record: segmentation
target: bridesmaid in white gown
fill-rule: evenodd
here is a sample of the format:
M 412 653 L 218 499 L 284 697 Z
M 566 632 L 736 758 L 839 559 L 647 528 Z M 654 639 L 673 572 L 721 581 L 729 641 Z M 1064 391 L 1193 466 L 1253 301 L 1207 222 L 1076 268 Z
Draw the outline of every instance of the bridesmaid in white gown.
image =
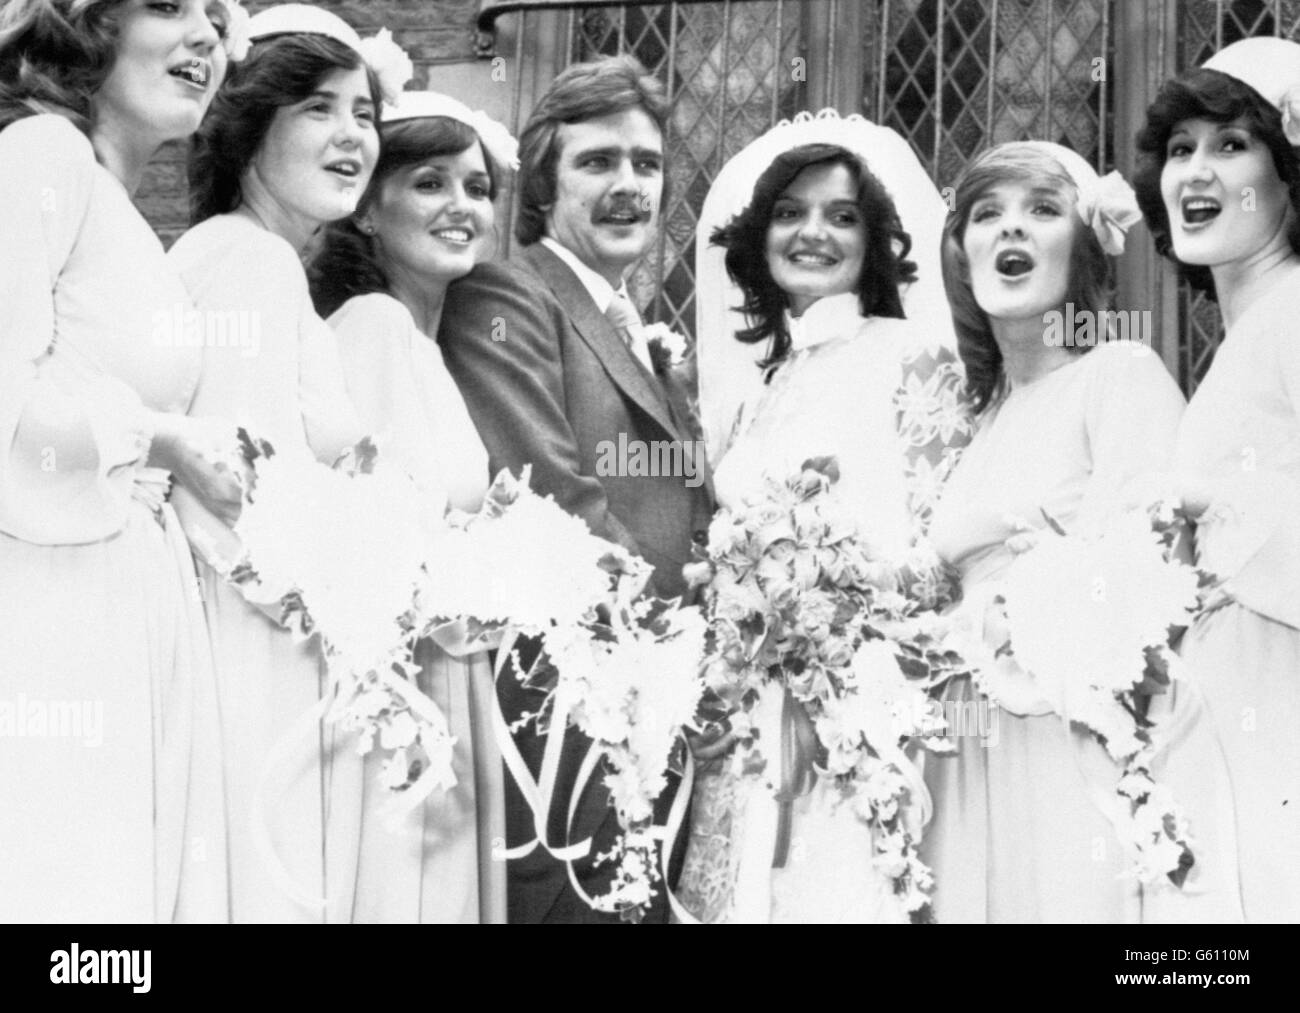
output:
M 744 360 L 729 365 L 767 378 L 741 396 L 739 417 L 729 426 L 714 402 L 729 395 L 727 374 L 712 355 L 720 339 L 701 330 L 703 415 L 727 427 L 715 480 L 723 506 L 762 491 L 765 476 L 785 480 L 809 457 L 835 455 L 842 475 L 833 492 L 859 520 L 862 533 L 902 572 L 919 559 L 916 546 L 930 512 L 929 497 L 967 432 L 959 395 L 960 375 L 945 344 L 943 322 L 933 329 L 905 316 L 904 297 L 917 283 L 917 265 L 909 260 L 912 227 L 921 229 L 915 248 L 936 251 L 943 204 L 903 140 L 855 116 L 844 120 L 823 116 L 777 127 L 774 138 L 757 141 L 761 175 L 743 194 L 753 194 L 747 207 L 711 236 L 725 250 L 725 267 L 740 289 L 748 324 L 727 338 Z M 872 862 L 872 834 L 826 777 L 792 803 L 791 846 L 783 862 L 775 855 L 777 803 L 757 776 L 734 777 L 728 764 L 713 760 L 700 768 L 680 898 L 696 917 L 706 922 L 907 922 L 908 916 Z M 934 569 L 920 564 L 902 590 L 933 605 Z M 782 693 L 778 689 L 755 708 L 757 723 L 781 721 Z M 703 259 L 701 288 L 736 305 L 742 300 L 718 278 L 709 280 Z M 736 188 L 735 174 L 727 172 L 714 187 Z M 925 802 L 915 795 L 912 800 L 917 825 Z M 903 197 L 901 221 L 890 194 Z M 763 371 L 755 367 L 753 351 L 763 352 Z M 937 262 L 930 277 L 937 287 Z
M 0 13 L 0 328 L 0 765 L 0 921 L 140 922 L 226 919 L 224 828 L 214 687 L 208 639 L 188 548 L 166 496 L 169 476 L 216 512 L 238 510 L 239 486 L 213 463 L 234 443 L 234 430 L 185 417 L 199 379 L 200 359 L 167 324 L 191 305 L 155 234 L 130 201 L 147 164 L 163 143 L 193 134 L 227 68 L 222 36 L 241 12 L 217 0 L 185 0 L 166 9 L 139 0 L 74 4 L 65 0 L 16 0 Z
M 253 49 L 219 93 L 197 139 L 189 168 L 195 224 L 169 253 L 205 319 L 224 339 L 205 342 L 203 372 L 192 410 L 229 417 L 272 444 L 277 453 L 331 464 L 365 433 L 346 392 L 333 333 L 313 310 L 301 257 L 322 225 L 352 212 L 378 157 L 377 113 L 380 96 L 361 54 L 357 34 L 334 15 L 301 4 L 270 8 L 252 18 Z M 188 497 L 178 495 L 176 504 L 197 557 L 213 641 L 226 752 L 232 917 L 235 922 L 349 920 L 360 835 L 362 761 L 353 738 L 320 721 L 326 674 L 317 640 L 298 644 L 272 617 L 253 607 L 221 576 L 237 558 L 238 541 L 225 522 Z
M 1300 44 L 1256 37 L 1235 43 L 1161 89 L 1139 137 L 1139 197 L 1158 248 L 1181 266 L 1191 282 L 1216 298 L 1227 331 L 1208 373 L 1197 388 L 1179 429 L 1173 466 L 1185 513 L 1195 520 L 1198 563 L 1224 581 L 1222 600 L 1188 632 L 1182 649 L 1189 679 L 1204 695 L 1231 774 L 1232 806 L 1225 812 L 1235 836 L 1244 917 L 1253 922 L 1300 922 L 1300 621 L 1300 342 L 1296 335 L 1300 301 Z M 1195 784 L 1204 765 L 1204 752 L 1180 743 L 1169 759 L 1169 768 Z
M 447 286 L 488 256 L 495 240 L 494 199 L 500 174 L 514 165 L 514 141 L 502 125 L 448 97 L 430 92 L 407 92 L 383 114 L 381 159 L 356 216 L 331 226 L 310 274 L 317 307 L 337 332 L 347 387 L 382 455 L 396 461 L 414 477 L 425 501 L 424 514 L 432 525 L 447 509 L 478 510 L 488 486 L 488 456 L 435 341 Z M 495 852 L 505 835 L 503 766 L 491 725 L 496 691 L 488 652 L 452 654 L 428 639 L 417 643 L 420 687 L 440 705 L 455 738 L 453 765 L 458 784 L 429 798 L 396 828 L 383 825 L 378 815 L 381 789 L 372 770 L 364 783 L 367 800 L 353 919 L 366 922 L 505 923 L 505 861 Z
M 1125 505 L 1126 488 L 1136 479 L 1166 467 L 1184 400 L 1156 354 L 1137 341 L 1108 341 L 1105 319 L 1113 277 L 1108 255 L 1122 252 L 1125 230 L 1139 217 L 1132 192 L 1116 177 L 1103 182 L 1078 155 L 1052 143 L 1022 142 L 998 146 L 975 159 L 959 181 L 944 240 L 944 275 L 971 397 L 978 412 L 978 430 L 942 494 L 931 528 L 933 546 L 961 572 L 963 605 L 994 646 L 1003 638 L 990 600 L 1013 557 L 1012 538 L 1024 547 L 1047 528 L 1046 513 L 1068 531 L 1079 532 Z M 955 755 L 926 755 L 926 778 L 935 805 L 934 818 L 922 850 L 935 869 L 935 917 L 942 922 L 1136 922 L 1142 913 L 1139 888 L 1124 874 L 1130 861 L 1111 822 L 1120 770 L 1090 732 L 1058 717 L 1029 674 L 1004 661 L 1016 678 L 995 704 L 977 697 L 964 677 L 948 687 L 949 700 L 964 707 L 993 708 L 978 725 L 987 735 L 958 735 Z M 1090 319 L 1103 343 L 1075 345 L 1077 324 Z M 1050 314 L 1071 311 L 1063 332 L 1049 330 Z

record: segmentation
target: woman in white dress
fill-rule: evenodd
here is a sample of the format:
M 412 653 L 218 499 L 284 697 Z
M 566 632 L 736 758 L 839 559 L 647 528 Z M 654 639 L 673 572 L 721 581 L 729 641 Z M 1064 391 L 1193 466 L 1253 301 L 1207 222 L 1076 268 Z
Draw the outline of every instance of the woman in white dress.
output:
M 810 457 L 835 456 L 842 476 L 832 492 L 860 522 L 862 534 L 902 571 L 918 559 L 916 547 L 929 515 L 929 497 L 965 433 L 950 330 L 941 318 L 904 315 L 920 305 L 916 266 L 908 250 L 921 250 L 936 289 L 938 233 L 944 205 L 905 142 L 891 131 L 859 119 L 824 115 L 778 126 L 717 179 L 714 193 L 739 193 L 749 204 L 728 221 L 716 202 L 706 205 L 704 221 L 728 222 L 710 238 L 725 250 L 725 267 L 740 293 L 713 276 L 706 256 L 701 256 L 701 300 L 726 299 L 722 306 L 743 305 L 744 320 L 724 337 L 715 332 L 724 316 L 701 317 L 701 406 L 717 455 L 716 486 L 723 507 L 758 493 L 767 476 L 783 482 Z M 790 848 L 784 856 L 776 851 L 776 800 L 757 776 L 734 776 L 730 764 L 716 759 L 697 764 L 699 773 L 680 897 L 695 917 L 708 922 L 907 922 L 908 916 L 885 876 L 873 867 L 872 832 L 825 776 L 791 804 Z M 780 691 L 757 704 L 757 723 L 782 719 Z M 901 589 L 919 598 L 933 597 L 933 570 L 923 566 L 920 580 Z M 924 803 L 918 775 L 909 823 L 920 825 Z M 759 173 L 756 184 L 740 182 L 749 171 Z
M 365 433 L 345 389 L 333 333 L 313 310 L 301 258 L 323 224 L 352 213 L 377 160 L 379 92 L 355 32 L 334 15 L 303 4 L 269 8 L 252 18 L 250 55 L 220 91 L 198 137 L 189 163 L 195 226 L 177 241 L 169 255 L 199 308 L 209 334 L 193 410 L 233 419 L 283 454 L 331 464 Z M 250 604 L 222 577 L 238 558 L 238 540 L 224 520 L 188 497 L 177 495 L 177 507 L 196 555 L 213 641 L 226 757 L 232 918 L 236 922 L 349 920 L 360 835 L 362 761 L 353 738 L 320 721 L 326 675 L 317 639 L 299 644 L 275 620 Z
M 1220 600 L 1189 630 L 1182 647 L 1189 683 L 1204 695 L 1231 777 L 1232 805 L 1224 807 L 1235 842 L 1245 918 L 1259 922 L 1300 922 L 1300 710 L 1300 344 L 1295 335 L 1300 302 L 1300 44 L 1257 37 L 1235 43 L 1160 91 L 1139 137 L 1138 196 L 1159 250 L 1179 264 L 1190 282 L 1216 299 L 1227 330 L 1208 373 L 1198 386 L 1179 428 L 1174 455 L 1174 483 L 1187 516 L 1196 521 L 1197 562 L 1223 582 Z M 1206 752 L 1177 742 L 1168 763 L 1171 772 L 1194 784 L 1201 781 Z
M 134 922 L 226 919 L 224 828 L 213 678 L 206 628 L 187 546 L 166 496 L 169 477 L 217 513 L 238 511 L 240 486 L 215 463 L 234 442 L 234 429 L 184 417 L 198 383 L 200 358 L 168 325 L 191 304 L 153 231 L 130 202 L 147 164 L 163 143 L 193 134 L 225 73 L 229 56 L 221 39 L 245 14 L 220 0 L 187 0 L 164 8 L 141 0 L 77 3 L 66 0 L 15 0 L 0 12 L 0 429 L 0 852 L 0 921 Z
M 1138 341 L 1112 341 L 1106 325 L 1113 280 L 1110 256 L 1122 251 L 1125 231 L 1139 217 L 1132 193 L 1117 175 L 1102 181 L 1079 155 L 1052 143 L 1022 142 L 998 146 L 977 158 L 959 180 L 944 239 L 944 277 L 979 428 L 941 495 L 930 531 L 935 550 L 961 572 L 963 605 L 996 647 L 1004 637 L 992 599 L 1016 549 L 1028 546 L 1053 521 L 1077 533 L 1126 505 L 1126 491 L 1135 480 L 1164 468 L 1171 452 L 1184 400 L 1157 355 Z M 1136 922 L 1142 913 L 1139 887 L 1125 872 L 1132 859 L 1116 833 L 1115 786 L 1121 771 L 1090 732 L 1059 717 L 1029 674 L 1004 657 L 996 670 L 997 702 L 979 696 L 964 677 L 948 687 L 949 712 L 984 710 L 949 755 L 926 755 L 925 772 L 935 809 L 923 851 L 936 873 L 935 914 L 940 922 Z
M 501 173 L 514 166 L 514 141 L 502 125 L 446 96 L 428 92 L 406 92 L 384 114 L 381 158 L 355 216 L 331 226 L 310 274 L 317 307 L 337 333 L 348 390 L 383 457 L 394 460 L 417 480 L 427 521 L 436 525 L 447 508 L 476 511 L 488 486 L 488 456 L 435 341 L 447 286 L 489 255 L 495 240 L 494 199 Z M 432 640 L 421 640 L 416 647 L 420 688 L 439 704 L 455 737 L 453 765 L 458 784 L 429 798 L 395 827 L 383 826 L 378 816 L 381 788 L 372 770 L 365 781 L 366 807 L 354 920 L 372 922 L 505 922 L 505 861 L 492 850 L 505 838 L 503 767 L 492 729 L 495 694 L 491 661 L 486 651 L 450 653 Z

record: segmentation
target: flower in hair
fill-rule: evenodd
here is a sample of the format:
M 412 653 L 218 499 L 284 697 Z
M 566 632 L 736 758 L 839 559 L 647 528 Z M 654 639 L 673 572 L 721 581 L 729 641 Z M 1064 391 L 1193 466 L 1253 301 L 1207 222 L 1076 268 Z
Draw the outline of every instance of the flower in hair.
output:
M 231 62 L 240 62 L 246 57 L 251 46 L 251 18 L 247 10 L 236 0 L 221 0 L 227 16 L 222 46 Z
M 1282 115 L 1282 123 L 1283 131 L 1289 143 L 1294 147 L 1300 147 L 1300 85 L 1283 95 L 1279 101 L 1279 105 Z
M 408 55 L 394 40 L 391 32 L 385 27 L 372 37 L 362 40 L 360 52 L 368 66 L 376 73 L 385 103 L 394 103 L 414 74 L 414 67 Z
M 1142 218 L 1133 189 L 1118 172 L 1112 171 L 1105 176 L 1080 186 L 1077 209 L 1081 218 L 1095 233 L 1104 251 L 1111 255 L 1119 255 L 1124 251 L 1126 232 Z

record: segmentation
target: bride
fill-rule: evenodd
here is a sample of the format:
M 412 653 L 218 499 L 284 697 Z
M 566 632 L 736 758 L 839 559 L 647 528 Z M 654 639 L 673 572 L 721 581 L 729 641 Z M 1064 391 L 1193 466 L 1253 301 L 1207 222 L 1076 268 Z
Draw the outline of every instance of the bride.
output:
M 701 411 L 716 470 L 717 497 L 725 508 L 753 498 L 769 477 L 782 482 L 811 457 L 835 456 L 842 476 L 831 492 L 858 521 L 861 534 L 897 566 L 900 590 L 932 604 L 936 571 L 915 562 L 938 484 L 969 434 L 937 260 L 945 205 L 903 138 L 856 116 L 842 119 L 829 112 L 780 125 L 739 154 L 719 175 L 704 207 L 698 254 Z M 724 755 L 730 736 L 696 751 L 700 776 L 680 893 L 686 908 L 706 922 L 904 922 L 908 916 L 873 863 L 871 829 L 846 806 L 836 808 L 839 792 L 825 776 L 792 803 L 790 848 L 775 850 L 778 803 L 755 774 L 736 774 Z M 918 829 L 927 808 L 923 784 L 914 776 L 907 821 Z M 756 724 L 782 720 L 782 693 L 758 703 Z

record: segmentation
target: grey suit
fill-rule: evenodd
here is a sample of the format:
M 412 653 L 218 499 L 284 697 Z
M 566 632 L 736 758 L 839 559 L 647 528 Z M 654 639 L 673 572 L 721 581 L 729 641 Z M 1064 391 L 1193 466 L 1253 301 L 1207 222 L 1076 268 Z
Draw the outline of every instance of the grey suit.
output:
M 489 452 L 491 469 L 533 467 L 533 488 L 585 519 L 594 533 L 627 546 L 654 566 L 653 590 L 664 598 L 685 593 L 681 567 L 691 559 L 691 542 L 706 530 L 713 508 L 712 485 L 700 453 L 701 481 L 679 475 L 601 474 L 600 461 L 621 438 L 626 445 L 695 441 L 696 430 L 683 388 L 672 374 L 654 375 L 638 361 L 570 268 L 544 245 L 524 247 L 506 264 L 483 264 L 449 288 L 438 336 L 444 357 Z M 540 851 L 511 864 L 509 905 L 511 921 L 597 920 L 573 894 L 562 866 Z M 577 838 L 595 833 L 594 852 L 606 849 L 618 827 L 603 786 L 594 783 L 584 794 L 573 832 Z M 564 839 L 563 815 L 587 741 L 569 732 L 551 820 L 553 844 Z M 536 708 L 537 697 L 505 679 L 500 698 L 508 712 Z M 527 732 L 517 739 L 522 753 L 536 775 L 545 738 Z M 610 873 L 579 862 L 579 877 L 588 893 L 604 891 Z M 512 846 L 530 828 L 520 821 L 522 799 L 512 791 L 508 800 Z

